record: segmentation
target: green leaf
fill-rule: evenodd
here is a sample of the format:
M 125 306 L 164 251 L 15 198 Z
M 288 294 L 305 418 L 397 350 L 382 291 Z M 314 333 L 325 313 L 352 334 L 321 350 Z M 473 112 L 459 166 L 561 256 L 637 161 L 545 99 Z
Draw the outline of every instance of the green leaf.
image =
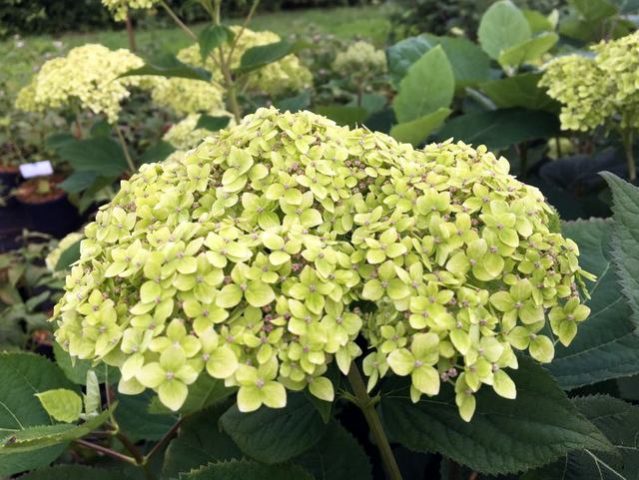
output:
M 328 106 L 318 106 L 314 108 L 314 112 L 320 115 L 322 115 L 336 122 L 337 124 L 347 126 L 355 126 L 364 122 L 368 116 L 368 112 L 364 107 L 359 107 L 336 105 L 332 105 Z
M 65 180 L 57 186 L 68 193 L 79 193 L 91 187 L 99 176 L 95 171 L 77 171 L 68 176 Z
M 170 143 L 163 141 L 159 141 L 158 143 L 146 149 L 144 153 L 139 157 L 139 164 L 156 163 L 164 160 L 176 150 Z
M 530 472 L 523 476 L 522 480 L 572 480 L 595 479 L 603 480 L 636 479 L 639 471 L 639 446 L 636 441 L 639 436 L 639 408 L 618 399 L 603 395 L 574 398 L 573 402 L 582 414 L 596 426 L 609 440 L 616 448 L 615 454 L 582 450 L 569 453 L 559 460 L 540 469 Z
M 438 45 L 434 35 L 432 38 L 421 34 L 420 36 L 410 37 L 400 41 L 387 49 L 387 56 L 390 75 L 394 85 L 397 87 L 408 71 L 411 66 L 427 52 Z
M 499 62 L 502 66 L 515 68 L 521 65 L 538 59 L 550 50 L 557 44 L 559 37 L 555 32 L 545 32 L 536 37 L 502 51 L 499 57 Z
M 59 424 L 28 427 L 17 431 L 0 434 L 0 463 L 4 460 L 3 456 L 11 456 L 17 453 L 19 454 L 36 451 L 60 444 L 69 442 L 87 435 L 105 423 L 110 418 L 110 411 L 106 410 L 99 415 L 88 420 L 80 425 L 68 424 Z M 113 404 L 111 410 L 115 409 L 118 404 Z
M 423 452 L 438 452 L 479 472 L 493 474 L 516 472 L 545 464 L 574 449 L 585 448 L 596 450 L 606 450 L 612 447 L 594 425 L 585 420 L 554 381 L 543 368 L 527 357 L 520 357 L 518 370 L 507 370 L 517 387 L 517 400 L 510 400 L 499 397 L 489 388 L 482 388 L 477 395 L 477 409 L 471 422 L 467 423 L 461 419 L 455 401 L 453 389 L 447 385 L 440 395 L 432 399 L 424 398 L 415 404 L 411 401 L 407 388 L 391 397 L 382 397 L 380 409 L 386 429 L 392 440 L 399 442 L 412 450 Z
M 82 480 L 86 479 L 97 480 L 120 480 L 125 478 L 119 470 L 111 469 L 101 469 L 80 465 L 58 465 L 53 467 L 42 469 L 28 473 L 19 477 L 22 480 Z
M 248 72 L 252 71 L 279 60 L 294 52 L 296 47 L 292 44 L 286 41 L 280 41 L 273 43 L 250 48 L 245 51 L 241 58 L 239 68 L 234 72 L 238 75 L 244 74 Z
M 488 80 L 492 78 L 490 62 L 490 58 L 478 45 L 465 38 L 459 37 L 438 37 L 428 34 L 422 35 L 430 40 L 429 42 L 442 47 L 451 65 L 455 79 L 456 89 L 462 89 Z
M 198 37 L 198 42 L 202 59 L 205 60 L 214 49 L 233 39 L 234 34 L 227 26 L 221 25 L 210 25 L 201 31 Z
M 612 4 L 607 0 L 570 0 L 570 2 L 584 19 L 588 21 L 594 21 L 613 16 L 617 14 L 618 10 L 616 6 Z
M 195 383 L 189 386 L 189 395 L 179 412 L 186 415 L 197 412 L 219 403 L 227 398 L 235 392 L 235 388 L 225 386 L 223 380 L 213 378 L 208 375 L 200 375 Z
M 392 103 L 397 118 L 400 123 L 412 121 L 441 109 L 449 107 L 453 97 L 455 88 L 455 82 L 452 68 L 443 49 L 439 46 L 429 51 L 410 67 L 406 75 L 400 83 L 399 92 Z
M 441 46 L 446 54 L 451 65 L 456 83 L 456 88 L 459 89 L 491 79 L 490 57 L 475 44 L 465 38 L 441 37 L 429 34 L 422 35 L 405 39 L 390 47 L 387 52 L 390 73 L 394 86 L 398 86 L 410 67 L 426 53 L 437 46 Z
M 493 4 L 484 14 L 481 20 L 478 32 L 479 42 L 485 52 L 492 58 L 497 60 L 503 51 L 522 43 L 530 39 L 532 35 L 531 28 L 523 12 L 509 0 L 502 0 Z
M 563 234 L 577 243 L 580 250 L 580 263 L 583 268 L 597 276 L 596 282 L 588 282 L 591 299 L 586 303 L 591 309 L 591 316 L 579 326 L 578 334 L 568 348 L 557 345 L 555 358 L 548 368 L 563 388 L 569 389 L 639 372 L 639 336 L 636 332 L 636 324 L 631 319 L 631 310 L 619 289 L 619 276 L 613 262 L 611 249 L 613 224 L 611 220 L 594 220 L 569 222 L 563 224 Z
M 63 371 L 65 376 L 72 382 L 78 385 L 85 385 L 88 371 L 92 369 L 94 370 L 100 383 L 106 383 L 113 384 L 119 382 L 120 374 L 118 369 L 103 364 L 93 367 L 90 361 L 72 358 L 57 342 L 53 342 L 53 349 L 56 365 Z
M 286 407 L 281 409 L 272 409 L 265 407 L 250 413 L 241 413 L 235 405 L 222 415 L 220 422 L 224 430 L 235 442 L 245 454 L 259 461 L 270 464 L 283 462 L 304 452 L 317 443 L 327 428 L 318 412 L 311 402 L 301 393 L 289 393 Z
M 454 118 L 448 122 L 436 136 L 437 139 L 443 140 L 453 138 L 476 146 L 483 144 L 490 149 L 499 150 L 524 141 L 552 137 L 560 132 L 560 127 L 556 116 L 546 112 L 515 108 L 513 109 L 504 109 L 468 114 Z
M 441 108 L 434 112 L 412 121 L 398 124 L 392 127 L 390 134 L 392 137 L 401 142 L 409 143 L 416 146 L 423 142 L 431 133 L 441 127 L 452 111 L 447 108 Z
M 57 150 L 62 147 L 69 143 L 73 143 L 77 141 L 76 137 L 70 133 L 56 133 L 52 134 L 46 138 L 45 143 L 46 147 L 53 150 Z
M 195 471 L 185 474 L 179 476 L 180 480 L 265 480 L 313 480 L 313 477 L 300 467 L 295 465 L 263 465 L 253 461 L 245 460 L 233 460 L 228 462 L 214 463 Z
M 211 79 L 211 73 L 202 69 L 193 67 L 181 62 L 174 55 L 165 55 L 152 62 L 150 62 L 141 67 L 130 70 L 119 76 L 121 77 L 136 76 L 159 76 L 167 78 L 183 78 L 195 80 L 199 80 L 209 82 Z
M 67 143 L 58 150 L 60 157 L 69 162 L 74 169 L 78 171 L 90 171 L 102 176 L 110 176 L 117 177 L 128 168 L 126 160 L 121 145 L 112 139 L 100 137 L 96 138 Z
M 482 83 L 479 88 L 500 108 L 510 108 L 517 107 L 526 108 L 532 110 L 545 110 L 554 113 L 559 110 L 559 105 L 547 95 L 546 91 L 538 86 L 542 74 L 530 73 L 522 74 Z
M 80 417 L 82 413 L 82 398 L 75 392 L 71 390 L 61 388 L 49 390 L 36 394 L 42 406 L 47 412 L 52 417 L 57 421 L 69 423 L 77 421 Z
M 115 413 L 115 417 L 121 429 L 132 441 L 147 440 L 156 441 L 161 439 L 179 419 L 171 411 L 169 415 L 163 415 L 151 414 L 149 411 L 149 406 L 154 394 L 148 390 L 143 393 L 138 395 L 121 395 L 118 408 Z
M 310 90 L 305 90 L 295 96 L 286 98 L 276 101 L 274 105 L 277 109 L 283 112 L 289 111 L 293 113 L 306 109 L 310 106 L 311 102 L 311 94 Z
M 527 20 L 530 26 L 533 35 L 549 31 L 555 31 L 556 26 L 549 17 L 535 10 L 525 9 L 523 13 Z
M 213 408 L 199 413 L 187 418 L 181 425 L 178 436 L 169 444 L 162 469 L 163 478 L 175 478 L 181 473 L 185 473 L 202 466 L 212 461 L 223 461 L 242 457 L 242 453 L 228 435 L 219 429 L 218 424 L 220 414 L 219 409 Z
M 328 430 L 316 445 L 300 456 L 294 459 L 295 463 L 300 465 L 313 475 L 316 480 L 372 480 L 372 470 L 369 458 L 360 444 L 346 429 L 336 422 L 332 422 Z
M 232 117 L 226 116 L 211 116 L 202 114 L 200 117 L 196 125 L 196 129 L 205 129 L 213 132 L 218 131 L 222 129 L 227 127 Z
M 80 249 L 81 239 L 71 245 L 65 250 L 61 254 L 57 263 L 56 262 L 55 271 L 62 271 L 69 270 L 70 266 L 77 261 L 80 257 Z

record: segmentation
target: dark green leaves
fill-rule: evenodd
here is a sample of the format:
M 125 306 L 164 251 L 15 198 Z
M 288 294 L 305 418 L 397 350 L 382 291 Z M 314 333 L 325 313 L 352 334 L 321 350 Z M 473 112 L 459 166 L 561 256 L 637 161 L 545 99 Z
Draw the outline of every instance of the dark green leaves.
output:
M 231 40 L 235 34 L 227 27 L 223 25 L 211 25 L 204 28 L 198 36 L 198 42 L 202 59 L 205 60 L 214 49 Z
M 267 480 L 313 480 L 313 477 L 298 466 L 290 465 L 263 465 L 256 462 L 245 460 L 234 460 L 227 462 L 217 463 L 211 464 L 196 471 L 179 476 L 180 480 Z
M 211 73 L 202 69 L 192 67 L 179 61 L 175 56 L 170 55 L 166 55 L 141 67 L 130 70 L 121 75 L 120 77 L 135 76 L 159 76 L 167 78 L 183 78 L 196 80 L 211 81 Z
M 581 417 L 574 406 L 544 369 L 526 357 L 521 357 L 519 371 L 509 371 L 517 387 L 517 400 L 509 400 L 499 397 L 486 387 L 477 394 L 477 410 L 471 422 L 466 424 L 460 417 L 454 401 L 454 392 L 448 388 L 438 397 L 431 399 L 426 398 L 414 405 L 411 401 L 407 391 L 382 398 L 381 411 L 386 430 L 390 437 L 413 450 L 425 452 L 438 452 L 477 471 L 492 474 L 515 472 L 545 464 L 574 449 L 608 450 L 612 446 L 593 425 Z
M 330 106 L 319 106 L 314 109 L 315 112 L 328 118 L 336 122 L 337 124 L 342 125 L 354 126 L 363 122 L 368 116 L 368 112 L 364 107 L 359 107 L 336 105 L 332 105 Z
M 70 246 L 61 254 L 59 259 L 55 267 L 55 271 L 61 271 L 68 270 L 72 264 L 76 262 L 80 257 L 80 248 L 81 240 L 76 242 Z
M 239 67 L 236 71 L 236 74 L 243 74 L 252 71 L 279 60 L 294 52 L 295 46 L 286 41 L 281 41 L 265 45 L 250 48 L 245 51 L 241 58 Z
M 86 479 L 95 480 L 117 480 L 123 478 L 122 472 L 115 470 L 98 469 L 86 466 L 76 465 L 59 465 L 54 467 L 38 470 L 19 477 L 23 480 L 82 480 Z
M 533 111 L 517 108 L 467 114 L 457 117 L 448 122 L 442 130 L 437 134 L 437 138 L 442 140 L 451 138 L 475 145 L 485 144 L 489 149 L 499 150 L 524 141 L 550 137 L 559 133 L 559 123 L 555 115 L 540 111 Z
M 102 176 L 110 176 L 115 177 L 127 170 L 127 163 L 121 145 L 112 139 L 104 137 L 85 139 L 66 143 L 62 145 L 58 152 L 61 158 L 69 162 L 75 171 L 88 171 L 93 172 Z
M 219 414 L 216 409 L 201 412 L 187 419 L 181 426 L 179 436 L 171 442 L 167 450 L 162 474 L 166 478 L 176 478 L 180 473 L 190 471 L 214 461 L 223 461 L 242 457 L 242 453 L 227 434 L 221 431 L 218 425 Z
M 211 116 L 202 114 L 200 117 L 196 125 L 196 129 L 202 128 L 213 132 L 218 131 L 222 129 L 227 127 L 231 119 L 229 116 Z
M 12 354 L 0 354 L 0 397 L 2 404 L 0 411 L 0 444 L 5 443 L 13 435 L 18 435 L 22 431 L 31 427 L 51 425 L 51 420 L 34 394 L 57 388 L 67 388 L 73 390 L 77 390 L 57 366 L 43 357 L 26 353 L 14 353 Z M 63 451 L 64 446 L 55 446 L 35 451 L 25 452 L 8 451 L 0 446 L 0 476 L 9 475 L 48 464 L 52 461 Z
M 481 90 L 489 96 L 499 108 L 507 108 L 520 107 L 532 110 L 544 110 L 555 112 L 558 110 L 557 103 L 548 96 L 544 90 L 537 86 L 542 74 L 528 73 L 482 83 L 480 86 Z
M 639 446 L 637 442 L 639 434 L 639 408 L 620 400 L 607 396 L 601 395 L 574 399 L 573 402 L 582 414 L 602 431 L 612 444 L 616 447 L 616 451 L 611 453 L 591 451 L 581 451 L 569 453 L 563 458 L 550 465 L 525 475 L 522 480 L 572 480 L 595 479 L 603 480 L 622 479 L 635 480 L 639 471 Z
M 580 263 L 585 270 L 597 275 L 597 281 L 588 285 L 591 297 L 587 304 L 591 309 L 591 314 L 587 321 L 581 324 L 577 336 L 568 349 L 558 344 L 555 359 L 548 367 L 552 374 L 556 377 L 563 388 L 569 389 L 625 375 L 630 375 L 639 371 L 639 336 L 635 333 L 636 327 L 630 318 L 631 310 L 621 292 L 619 286 L 619 276 L 611 254 L 612 220 L 589 220 L 565 223 L 562 230 L 565 236 L 572 239 L 578 244 L 580 251 Z
M 263 407 L 253 413 L 240 413 L 236 406 L 231 407 L 220 419 L 221 424 L 225 432 L 230 436 L 243 452 L 255 459 L 268 464 L 280 463 L 298 455 L 317 443 L 327 428 L 317 410 L 303 394 L 289 394 L 286 407 L 281 409 L 272 409 Z
M 355 438 L 335 421 L 319 442 L 308 451 L 294 460 L 315 476 L 315 480 L 372 480 L 372 475 L 370 462 L 364 451 Z

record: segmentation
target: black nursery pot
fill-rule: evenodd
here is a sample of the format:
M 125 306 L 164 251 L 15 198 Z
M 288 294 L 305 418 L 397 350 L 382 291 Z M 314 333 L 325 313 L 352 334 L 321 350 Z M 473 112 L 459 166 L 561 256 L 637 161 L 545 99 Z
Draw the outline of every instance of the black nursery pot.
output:
M 52 179 L 52 193 L 45 198 L 34 196 L 28 186 L 29 182 L 25 182 L 19 189 L 16 198 L 23 210 L 27 227 L 31 230 L 44 233 L 60 238 L 78 229 L 82 225 L 82 220 L 75 206 L 70 203 L 65 193 L 54 186 L 62 179 Z

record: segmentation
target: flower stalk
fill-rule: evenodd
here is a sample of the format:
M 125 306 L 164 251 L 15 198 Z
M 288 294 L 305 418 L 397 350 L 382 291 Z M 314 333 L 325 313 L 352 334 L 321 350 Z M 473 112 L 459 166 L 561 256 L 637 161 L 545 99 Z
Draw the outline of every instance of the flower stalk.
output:
M 355 362 L 352 362 L 348 375 L 348 379 L 355 397 L 355 403 L 361 410 L 365 418 L 380 454 L 388 479 L 393 480 L 402 480 L 402 476 L 393 453 L 389 442 L 378 414 L 375 408 L 375 401 L 368 394 L 361 374 Z

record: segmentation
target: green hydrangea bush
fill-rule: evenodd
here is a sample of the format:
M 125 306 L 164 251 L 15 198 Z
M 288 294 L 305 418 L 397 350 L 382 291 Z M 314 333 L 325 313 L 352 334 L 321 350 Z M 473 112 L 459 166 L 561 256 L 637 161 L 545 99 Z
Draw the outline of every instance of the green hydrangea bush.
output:
M 165 406 L 177 411 L 187 399 L 189 387 L 201 375 L 208 375 L 238 389 L 237 404 L 242 412 L 286 406 L 287 392 L 308 389 L 313 396 L 331 402 L 336 392 L 326 371 L 333 362 L 346 375 L 354 359 L 363 355 L 369 390 L 390 373 L 412 378 L 411 399 L 437 395 L 443 382 L 454 383 L 460 415 L 469 422 L 475 409 L 474 394 L 484 386 L 507 398 L 516 397 L 516 386 L 508 374 L 519 365 L 515 350 L 526 350 L 541 363 L 553 360 L 554 337 L 567 346 L 590 311 L 580 300 L 582 280 L 587 274 L 579 267 L 577 245 L 551 229 L 555 215 L 538 191 L 508 175 L 508 161 L 462 143 L 433 144 L 420 151 L 387 136 L 363 129 L 349 130 L 313 113 L 280 113 L 274 109 L 261 109 L 238 124 L 207 139 L 194 151 L 164 163 L 143 166 L 86 228 L 80 259 L 66 280 L 66 293 L 55 309 L 56 340 L 76 358 L 102 361 L 121 368 L 120 392 L 134 394 L 152 388 Z

